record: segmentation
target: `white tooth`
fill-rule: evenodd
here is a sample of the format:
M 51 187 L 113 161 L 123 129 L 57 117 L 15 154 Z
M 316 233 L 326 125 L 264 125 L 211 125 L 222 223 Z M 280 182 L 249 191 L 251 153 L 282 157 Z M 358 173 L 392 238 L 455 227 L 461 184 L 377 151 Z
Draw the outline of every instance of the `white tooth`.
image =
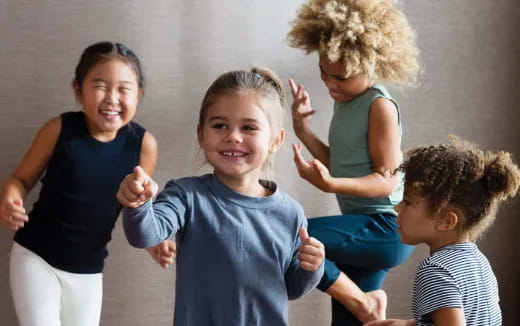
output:
M 119 114 L 120 113 L 116 111 L 106 110 L 102 110 L 102 113 L 108 115 L 114 116 Z

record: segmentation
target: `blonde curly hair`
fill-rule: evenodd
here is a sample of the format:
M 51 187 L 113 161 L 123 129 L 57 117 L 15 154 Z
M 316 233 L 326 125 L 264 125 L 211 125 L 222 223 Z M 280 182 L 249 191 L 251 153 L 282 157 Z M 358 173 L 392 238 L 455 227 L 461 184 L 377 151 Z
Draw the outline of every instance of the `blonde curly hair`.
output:
M 346 65 L 346 76 L 351 76 L 361 73 L 368 75 L 369 79 L 398 84 L 413 85 L 416 81 L 419 70 L 418 57 L 419 51 L 415 43 L 415 35 L 403 13 L 393 5 L 394 1 L 390 0 L 311 0 L 300 8 L 296 19 L 291 23 L 292 28 L 288 34 L 288 41 L 290 46 L 303 49 L 308 53 L 318 51 L 320 55 L 327 57 L 329 61 L 334 62 L 340 61 Z

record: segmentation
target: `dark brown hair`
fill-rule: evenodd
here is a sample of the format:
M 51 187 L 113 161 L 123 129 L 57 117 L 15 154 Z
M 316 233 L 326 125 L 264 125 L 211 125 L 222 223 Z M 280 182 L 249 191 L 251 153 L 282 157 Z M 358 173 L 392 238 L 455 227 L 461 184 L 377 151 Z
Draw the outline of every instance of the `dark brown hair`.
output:
M 88 73 L 94 66 L 102 61 L 109 59 L 119 59 L 130 65 L 134 71 L 136 75 L 139 88 L 142 90 L 144 89 L 144 78 L 140 62 L 136 54 L 125 45 L 120 43 L 104 42 L 99 42 L 89 46 L 84 50 L 76 67 L 75 71 L 74 82 L 76 82 L 80 91 L 85 78 Z
M 468 235 L 470 239 L 474 240 L 491 225 L 494 220 L 499 202 L 515 196 L 520 184 L 520 171 L 517 165 L 513 162 L 511 154 L 503 151 L 493 152 L 485 152 L 479 149 L 475 145 L 451 136 L 451 143 L 446 145 L 424 146 L 409 150 L 407 160 L 401 165 L 400 170 L 405 172 L 405 193 L 422 197 L 428 200 L 432 213 L 438 213 L 447 205 L 451 205 L 456 209 L 461 211 L 462 215 L 457 226 L 460 233 Z

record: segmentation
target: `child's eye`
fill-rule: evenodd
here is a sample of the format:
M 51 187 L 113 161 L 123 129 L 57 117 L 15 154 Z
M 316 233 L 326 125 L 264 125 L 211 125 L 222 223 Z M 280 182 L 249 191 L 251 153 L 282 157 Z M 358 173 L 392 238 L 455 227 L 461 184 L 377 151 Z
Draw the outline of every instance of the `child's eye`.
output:
M 228 127 L 223 123 L 216 123 L 211 126 L 211 127 L 215 129 L 224 129 Z
M 348 79 L 344 77 L 336 77 L 334 78 L 338 81 L 345 81 Z
M 95 85 L 94 88 L 100 90 L 106 90 L 106 86 L 102 85 Z
M 253 131 L 258 130 L 258 128 L 252 125 L 245 125 L 243 128 L 244 130 L 249 131 Z

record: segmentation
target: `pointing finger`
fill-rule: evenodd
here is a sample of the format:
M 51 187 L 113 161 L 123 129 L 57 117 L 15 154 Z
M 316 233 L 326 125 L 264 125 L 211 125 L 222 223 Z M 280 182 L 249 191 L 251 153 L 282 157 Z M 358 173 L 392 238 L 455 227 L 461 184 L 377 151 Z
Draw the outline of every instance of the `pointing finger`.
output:
M 144 184 L 147 180 L 148 176 L 147 175 L 141 166 L 140 167 L 139 165 L 134 168 L 133 173 L 135 180 L 141 184 Z
M 293 97 L 296 97 L 296 94 L 298 90 L 296 85 L 294 81 L 292 80 L 294 79 L 289 79 L 289 83 L 290 87 Z
M 301 145 L 292 144 L 294 155 L 294 160 L 298 168 L 303 168 L 308 166 L 308 163 L 306 162 L 301 154 Z

